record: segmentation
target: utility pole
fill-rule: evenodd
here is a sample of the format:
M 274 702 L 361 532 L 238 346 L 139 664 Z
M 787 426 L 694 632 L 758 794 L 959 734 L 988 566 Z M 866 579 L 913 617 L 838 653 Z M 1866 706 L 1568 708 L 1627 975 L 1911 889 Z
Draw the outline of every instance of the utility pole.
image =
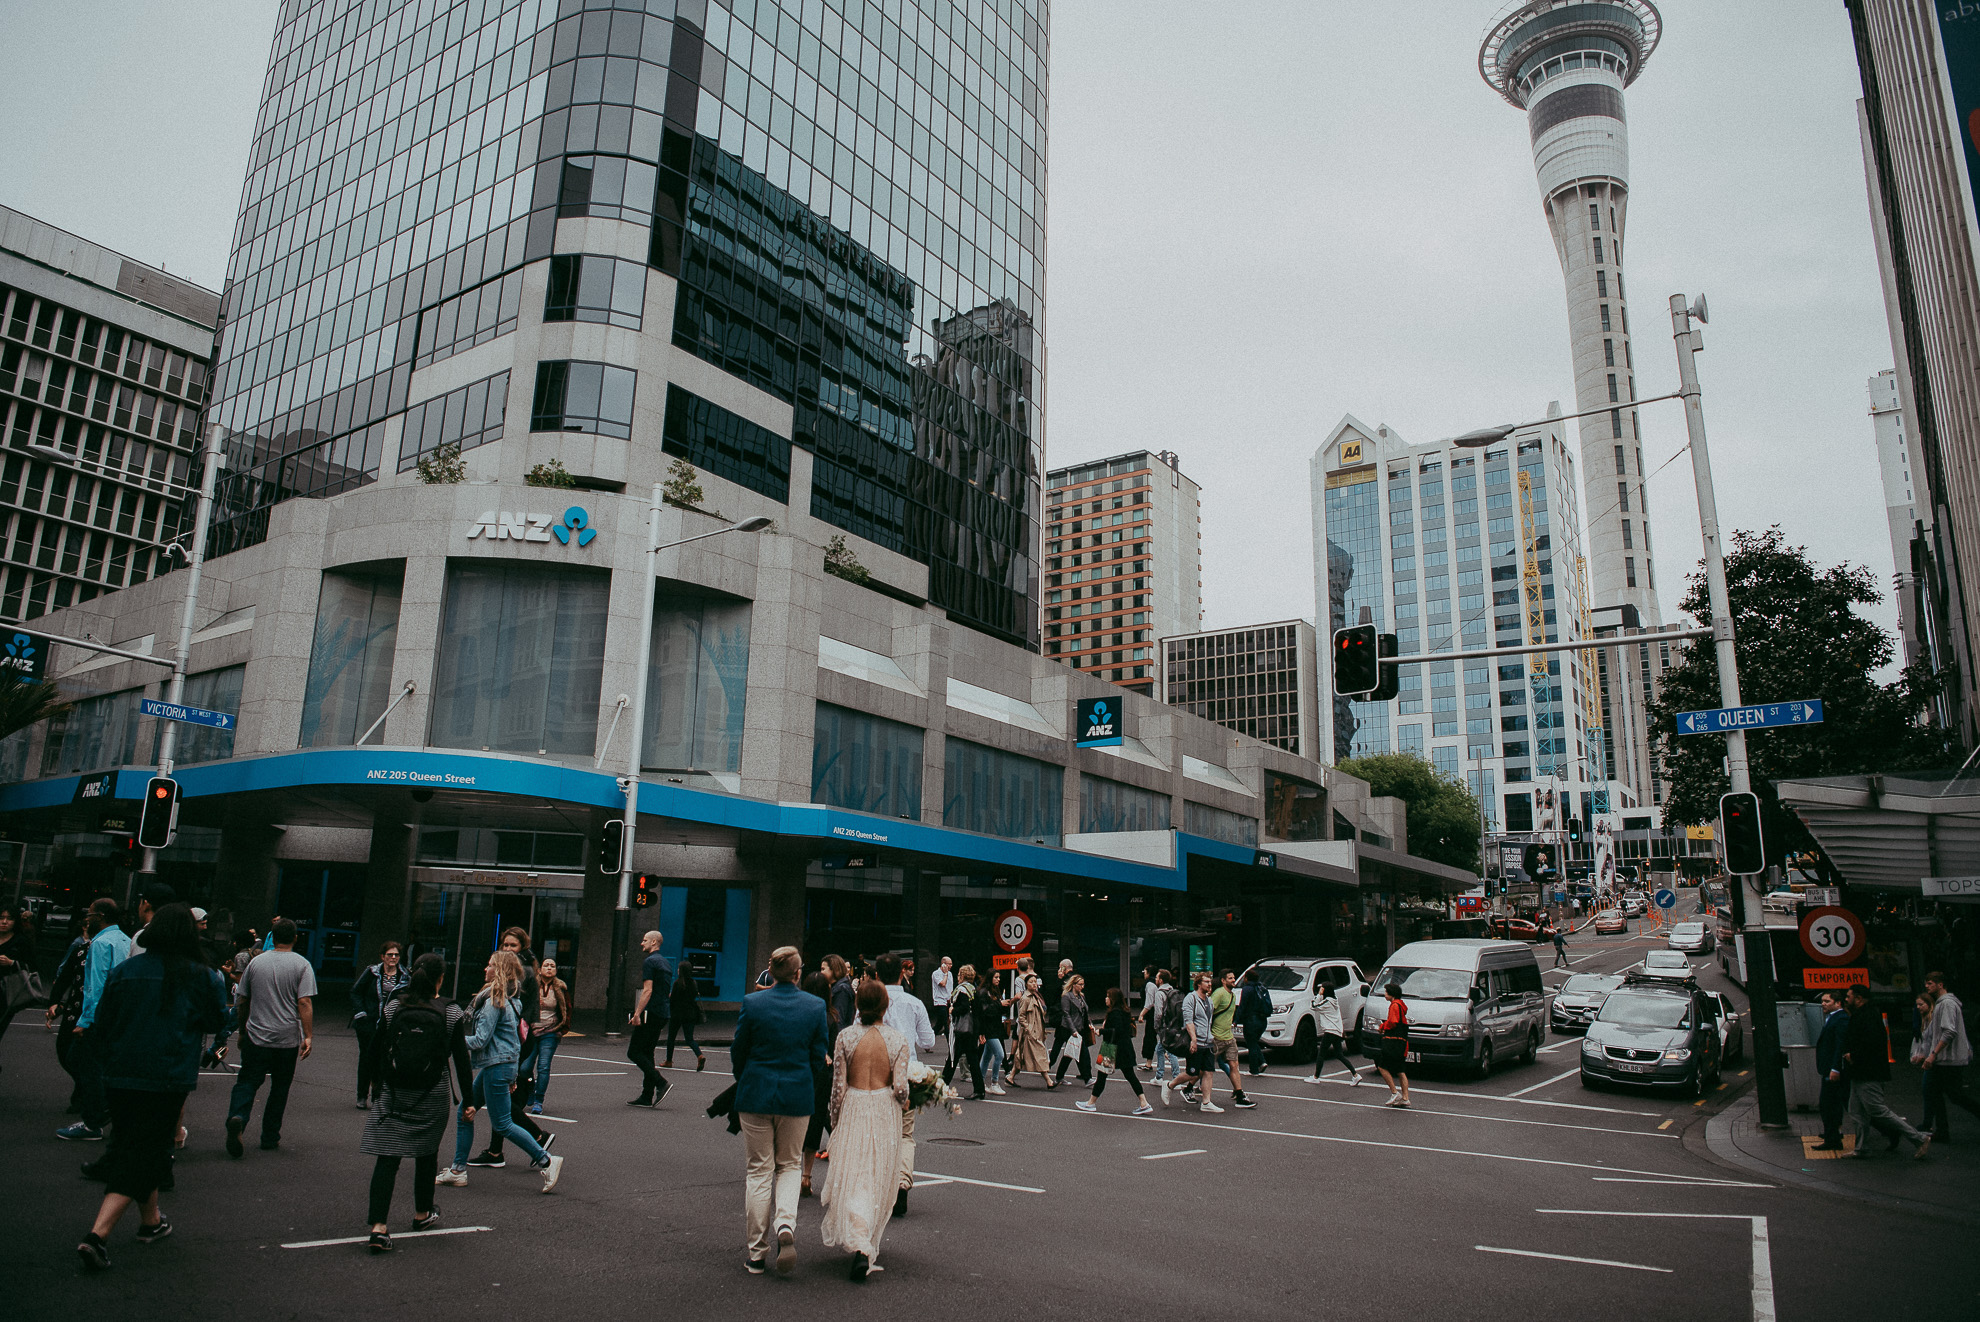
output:
M 209 425 L 202 477 L 188 558 L 189 570 L 179 636 L 175 649 L 166 701 L 175 706 L 182 704 L 211 514 L 218 472 L 221 465 L 225 429 L 218 423 Z M 158 743 L 157 776 L 170 777 L 173 771 L 178 721 L 162 721 Z M 156 874 L 157 849 L 146 847 L 139 872 L 146 875 Z
M 1692 315 L 1682 294 L 1673 294 L 1669 302 L 1695 482 L 1722 706 L 1741 707 L 1734 632 L 1725 571 L 1723 543 L 1717 514 L 1695 358 L 1702 337 L 1692 326 Z M 1731 891 L 1737 928 L 1745 937 L 1757 1100 L 1761 1127 L 1786 1129 L 1788 1122 L 1777 1019 L 1771 939 L 1763 915 L 1747 914 L 1743 883 L 1736 879 Z M 1725 735 L 1730 790 L 1737 794 L 1751 791 L 1745 732 L 1736 728 Z M 1704 310 L 1702 298 L 1698 305 L 1701 321 Z

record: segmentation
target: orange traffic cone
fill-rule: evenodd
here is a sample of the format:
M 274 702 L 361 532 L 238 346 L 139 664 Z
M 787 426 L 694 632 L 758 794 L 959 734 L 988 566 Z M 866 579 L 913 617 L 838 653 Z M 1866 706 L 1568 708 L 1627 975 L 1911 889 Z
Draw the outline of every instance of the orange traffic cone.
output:
M 1890 1031 L 1888 1019 L 1888 1011 L 1881 1014 L 1887 1046 L 1887 1063 L 1896 1064 L 1894 1051 L 1890 1044 Z

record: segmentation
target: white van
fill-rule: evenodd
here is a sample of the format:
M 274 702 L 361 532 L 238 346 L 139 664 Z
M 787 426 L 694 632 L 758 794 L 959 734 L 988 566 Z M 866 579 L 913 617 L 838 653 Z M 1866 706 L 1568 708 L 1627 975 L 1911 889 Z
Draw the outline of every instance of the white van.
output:
M 1547 1038 L 1547 1009 L 1540 971 L 1531 946 L 1519 941 L 1460 938 L 1413 942 L 1397 949 L 1370 983 L 1364 1003 L 1359 1038 L 1364 1055 L 1379 1055 L 1382 1025 L 1388 1013 L 1387 985 L 1400 984 L 1410 1024 L 1406 1064 L 1467 1066 L 1483 1078 L 1497 1061 L 1514 1058 L 1530 1063 Z

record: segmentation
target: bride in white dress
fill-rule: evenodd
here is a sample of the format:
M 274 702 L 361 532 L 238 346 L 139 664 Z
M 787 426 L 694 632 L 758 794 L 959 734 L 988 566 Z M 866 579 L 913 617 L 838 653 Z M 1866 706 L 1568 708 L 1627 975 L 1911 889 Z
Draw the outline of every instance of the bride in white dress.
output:
M 872 980 L 862 982 L 857 995 L 858 1022 L 843 1029 L 835 1042 L 831 1102 L 831 1154 L 827 1178 L 821 1194 L 823 1243 L 852 1251 L 851 1279 L 860 1280 L 881 1269 L 874 1263 L 885 1227 L 892 1214 L 899 1182 L 899 1148 L 908 1089 L 908 1046 L 902 1034 L 879 1022 L 889 1004 L 886 987 Z

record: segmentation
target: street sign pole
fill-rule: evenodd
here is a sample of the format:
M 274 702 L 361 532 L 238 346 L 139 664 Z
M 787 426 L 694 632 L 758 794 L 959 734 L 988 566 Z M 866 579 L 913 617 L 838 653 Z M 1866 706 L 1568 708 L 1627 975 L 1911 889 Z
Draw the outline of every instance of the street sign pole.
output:
M 183 706 L 185 682 L 195 622 L 206 544 L 225 434 L 224 428 L 216 423 L 208 427 L 203 469 L 188 557 L 188 576 L 178 641 L 173 655 L 173 670 L 165 701 L 174 707 Z M 168 720 L 162 723 L 158 739 L 157 776 L 170 777 L 173 772 L 177 722 Z M 140 874 L 156 874 L 157 849 L 145 847 Z
M 1742 707 L 1738 680 L 1734 622 L 1730 610 L 1721 531 L 1717 513 L 1695 357 L 1699 339 L 1683 294 L 1673 294 L 1669 303 L 1695 483 L 1722 707 Z M 1747 915 L 1742 882 L 1730 887 L 1737 927 L 1746 937 L 1748 988 L 1755 1043 L 1754 1066 L 1761 1128 L 1787 1129 L 1788 1118 L 1775 1006 L 1772 950 L 1763 915 Z M 1738 794 L 1751 791 L 1745 729 L 1734 727 L 1725 733 L 1730 789 Z

